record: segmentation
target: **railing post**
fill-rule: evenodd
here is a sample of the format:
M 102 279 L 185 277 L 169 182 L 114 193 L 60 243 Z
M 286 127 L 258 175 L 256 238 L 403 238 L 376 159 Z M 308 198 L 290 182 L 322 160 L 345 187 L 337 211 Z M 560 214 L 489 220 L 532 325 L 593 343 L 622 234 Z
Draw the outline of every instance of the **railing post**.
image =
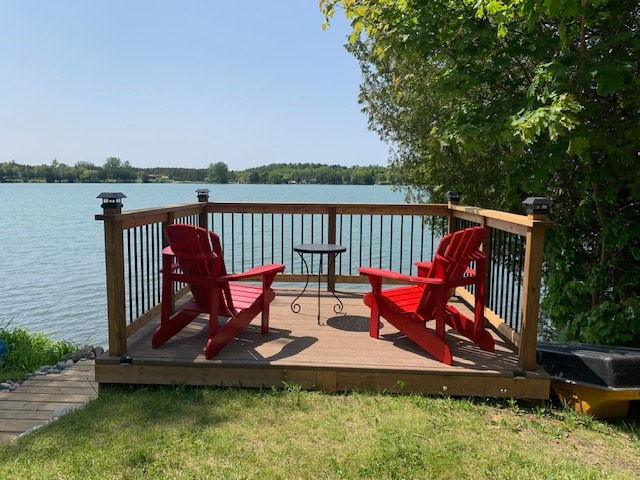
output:
M 527 229 L 525 251 L 523 293 L 523 312 L 520 336 L 519 367 L 523 370 L 536 371 L 536 356 L 538 329 L 540 296 L 544 247 L 544 238 L 546 226 L 541 222 L 547 219 L 551 202 L 548 198 L 540 197 L 529 197 L 523 203 L 527 210 L 528 217 L 533 220 L 532 226 Z
M 446 194 L 448 202 L 448 206 L 450 207 L 453 205 L 458 205 L 460 200 L 460 191 L 448 191 Z M 448 220 L 447 233 L 452 233 L 456 230 L 455 219 L 450 209 L 449 211 Z
M 210 190 L 205 188 L 196 189 L 198 202 L 204 203 L 208 203 L 209 195 Z M 199 226 L 208 230 L 209 229 L 208 224 L 208 216 L 206 210 L 204 207 L 202 211 L 199 215 Z
M 102 206 L 103 210 L 106 272 L 107 305 L 109 345 L 109 356 L 122 356 L 126 354 L 126 329 L 125 306 L 124 259 L 123 222 L 118 217 L 123 205 L 119 200 L 127 196 L 119 192 L 115 193 L 104 192 L 96 198 L 103 198 Z
M 327 239 L 328 243 L 332 244 L 336 244 L 337 226 L 337 209 L 334 207 L 328 207 L 328 228 Z M 335 292 L 335 285 L 336 281 L 335 274 L 335 257 L 333 261 L 327 261 L 328 268 L 327 273 L 327 289 L 330 291 Z

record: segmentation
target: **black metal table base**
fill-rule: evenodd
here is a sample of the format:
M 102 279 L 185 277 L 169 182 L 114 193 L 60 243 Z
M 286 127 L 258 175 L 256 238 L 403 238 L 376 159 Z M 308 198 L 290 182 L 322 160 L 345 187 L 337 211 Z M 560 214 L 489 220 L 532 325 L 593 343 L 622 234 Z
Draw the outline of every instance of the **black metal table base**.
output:
M 310 280 L 311 275 L 309 266 L 304 256 L 305 252 L 312 255 L 311 260 L 313 260 L 313 254 L 320 255 L 318 272 L 317 277 L 318 281 L 317 296 L 317 303 L 318 307 L 317 314 L 317 321 L 318 325 L 324 325 L 321 321 L 321 279 L 323 263 L 323 256 L 327 254 L 328 260 L 328 272 L 335 264 L 335 260 L 337 256 L 346 251 L 346 247 L 340 245 L 330 244 L 305 244 L 294 246 L 294 250 L 298 253 L 305 268 L 306 274 L 306 282 L 301 292 L 291 303 L 291 310 L 295 313 L 300 313 L 301 309 L 301 305 L 298 301 L 307 290 Z M 342 313 L 344 306 L 340 299 L 333 290 L 329 290 L 337 302 L 333 307 L 333 311 L 337 314 Z

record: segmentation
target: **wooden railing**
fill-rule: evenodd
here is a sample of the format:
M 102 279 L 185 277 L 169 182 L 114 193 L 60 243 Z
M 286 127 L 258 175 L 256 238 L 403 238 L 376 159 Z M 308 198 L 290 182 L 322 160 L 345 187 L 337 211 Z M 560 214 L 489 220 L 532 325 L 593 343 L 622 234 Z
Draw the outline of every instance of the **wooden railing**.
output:
M 471 225 L 483 225 L 491 232 L 483 247 L 489 258 L 485 318 L 509 341 L 518 347 L 520 369 L 536 370 L 535 358 L 545 229 L 551 225 L 544 215 L 519 215 L 452 204 L 340 204 L 318 203 L 291 204 L 283 203 L 240 203 L 208 202 L 205 196 L 198 202 L 122 213 L 120 204 L 103 204 L 104 212 L 95 218 L 104 222 L 109 340 L 110 356 L 126 355 L 126 338 L 159 313 L 161 290 L 161 252 L 164 245 L 164 228 L 170 223 L 193 223 L 216 231 L 221 237 L 228 271 L 236 272 L 267 263 L 284 263 L 287 271 L 277 277 L 278 284 L 304 281 L 306 277 L 299 256 L 293 252 L 293 245 L 303 243 L 337 243 L 347 246 L 347 251 L 338 258 L 333 267 L 320 273 L 331 290 L 338 284 L 350 284 L 352 289 L 367 281 L 356 272 L 359 265 L 373 266 L 415 274 L 415 261 L 431 258 L 443 233 Z M 473 292 L 459 289 L 457 293 L 465 302 L 473 304 Z M 176 291 L 176 298 L 189 291 L 186 287 Z M 313 274 L 317 273 L 318 263 L 309 265 Z

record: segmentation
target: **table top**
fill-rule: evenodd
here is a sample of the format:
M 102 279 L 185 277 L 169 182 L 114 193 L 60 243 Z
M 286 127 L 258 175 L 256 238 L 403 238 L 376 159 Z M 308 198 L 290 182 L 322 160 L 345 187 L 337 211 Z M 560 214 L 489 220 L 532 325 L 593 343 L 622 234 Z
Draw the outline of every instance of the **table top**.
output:
M 293 246 L 294 251 L 302 253 L 320 254 L 339 253 L 345 252 L 347 248 L 345 246 L 337 244 L 321 243 L 311 243 L 307 244 L 302 244 Z

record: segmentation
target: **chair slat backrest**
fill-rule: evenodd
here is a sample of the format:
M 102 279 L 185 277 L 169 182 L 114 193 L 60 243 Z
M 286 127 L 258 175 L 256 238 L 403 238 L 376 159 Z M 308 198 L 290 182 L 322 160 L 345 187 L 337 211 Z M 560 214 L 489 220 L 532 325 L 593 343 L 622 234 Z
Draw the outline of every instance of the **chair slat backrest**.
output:
M 165 231 L 172 250 L 181 269 L 185 274 L 206 279 L 213 279 L 226 274 L 226 270 L 220 240 L 217 234 L 200 227 L 188 224 L 173 224 L 168 226 Z M 201 307 L 208 308 L 210 287 L 201 284 L 190 282 L 189 285 L 195 300 Z M 220 295 L 221 309 L 225 308 L 231 301 L 230 293 L 227 292 L 228 288 L 223 288 Z M 223 296 L 223 289 L 227 297 L 227 302 Z
M 440 279 L 447 283 L 454 283 L 464 276 L 471 262 L 478 254 L 487 231 L 482 227 L 470 227 L 447 235 L 442 238 L 435 255 L 430 269 L 426 278 Z M 426 319 L 433 318 L 436 312 L 436 297 L 433 289 L 428 284 L 424 290 L 416 312 Z M 446 293 L 444 301 L 448 301 L 455 291 L 455 287 L 450 287 Z

